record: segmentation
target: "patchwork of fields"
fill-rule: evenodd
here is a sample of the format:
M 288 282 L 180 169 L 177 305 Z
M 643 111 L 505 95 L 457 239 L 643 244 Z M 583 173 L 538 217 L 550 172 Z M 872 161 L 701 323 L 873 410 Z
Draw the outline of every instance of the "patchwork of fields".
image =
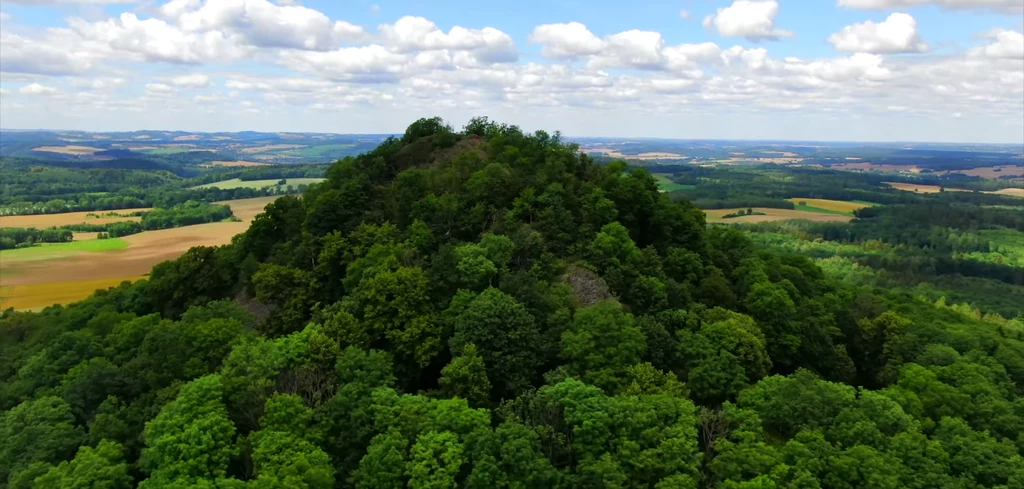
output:
M 98 288 L 114 286 L 125 280 L 136 280 L 148 274 L 155 264 L 175 258 L 194 246 L 215 246 L 229 243 L 232 237 L 245 231 L 254 217 L 277 196 L 217 202 L 229 206 L 241 222 L 220 222 L 143 232 L 121 238 L 100 240 L 95 239 L 13 250 L 0 251 L 0 308 L 33 309 L 57 303 L 73 302 L 89 296 Z M 74 220 L 61 214 L 33 216 L 17 216 L 27 218 L 24 226 L 45 227 L 37 223 L 33 224 L 29 219 Z M 92 218 L 87 222 L 98 222 Z

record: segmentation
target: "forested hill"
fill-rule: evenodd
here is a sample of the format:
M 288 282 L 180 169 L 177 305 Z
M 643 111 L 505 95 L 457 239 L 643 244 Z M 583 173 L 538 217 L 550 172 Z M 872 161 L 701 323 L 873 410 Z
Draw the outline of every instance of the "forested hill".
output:
M 702 211 L 659 192 L 651 173 L 619 163 L 599 165 L 554 135 L 474 119 L 459 133 L 437 119 L 423 119 L 368 153 L 339 161 L 300 197 L 280 197 L 229 247 L 193 249 L 179 259 L 156 266 L 149 280 L 112 289 L 79 303 L 35 313 L 4 312 L 0 324 L 0 479 L 10 487 L 279 488 L 905 488 L 1023 488 L 1024 480 L 1024 326 L 1019 319 L 998 325 L 905 295 L 841 284 L 827 279 L 809 258 L 758 248 L 743 230 L 706 226 Z

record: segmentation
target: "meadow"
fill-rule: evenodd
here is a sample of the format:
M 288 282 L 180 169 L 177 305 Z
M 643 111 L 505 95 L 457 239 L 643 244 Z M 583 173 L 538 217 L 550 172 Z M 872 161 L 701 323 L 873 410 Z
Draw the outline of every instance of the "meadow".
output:
M 671 192 L 679 190 L 691 190 L 697 187 L 694 185 L 678 184 L 671 180 L 671 174 L 663 174 L 655 173 L 653 175 L 657 182 L 659 189 L 665 192 Z
M 93 239 L 19 249 L 0 251 L 0 308 L 33 309 L 57 303 L 73 302 L 89 296 L 98 288 L 114 286 L 125 280 L 136 280 L 147 275 L 156 263 L 176 258 L 193 246 L 217 246 L 229 243 L 232 237 L 245 231 L 254 217 L 277 196 L 219 202 L 215 203 L 230 206 L 238 222 L 226 221 L 142 232 L 121 238 Z M 42 216 L 18 216 L 37 218 L 68 219 L 60 214 Z

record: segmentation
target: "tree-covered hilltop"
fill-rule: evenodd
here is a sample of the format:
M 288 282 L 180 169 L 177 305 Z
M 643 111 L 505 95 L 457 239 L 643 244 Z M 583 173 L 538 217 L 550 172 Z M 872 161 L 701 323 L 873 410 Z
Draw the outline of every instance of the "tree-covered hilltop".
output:
M 829 280 L 809 257 L 759 247 L 743 230 L 706 226 L 701 210 L 659 192 L 650 172 L 615 163 L 600 166 L 555 135 L 474 119 L 459 133 L 437 119 L 423 119 L 368 153 L 333 164 L 324 183 L 275 201 L 229 247 L 196 249 L 156 267 L 147 281 L 123 285 L 71 306 L 2 314 L 0 325 L 0 477 L 10 487 L 409 488 L 1024 488 L 1024 325 L 1018 320 L 994 323 L 907 295 Z

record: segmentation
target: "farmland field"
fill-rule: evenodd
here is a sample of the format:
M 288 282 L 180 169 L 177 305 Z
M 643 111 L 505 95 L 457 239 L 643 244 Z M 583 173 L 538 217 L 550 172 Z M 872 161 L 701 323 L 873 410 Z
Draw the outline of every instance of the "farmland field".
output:
M 121 209 L 114 211 L 118 216 L 102 216 L 108 211 L 75 212 L 54 214 L 44 214 L 9 216 L 0 216 L 0 228 L 19 227 L 28 227 L 43 228 L 76 224 L 105 224 L 117 222 L 132 221 L 139 222 L 142 218 L 138 216 L 126 216 L 130 213 L 151 210 L 151 208 L 136 208 L 132 209 Z M 97 214 L 102 217 L 86 216 L 89 214 Z
M 246 187 L 260 189 L 277 186 L 280 179 L 255 180 L 245 181 L 236 178 L 228 180 L 201 185 L 194 188 L 211 188 L 230 189 Z M 322 182 L 324 178 L 288 178 L 284 186 L 291 185 L 295 187 L 303 184 L 307 185 Z
M 697 187 L 693 185 L 688 185 L 678 184 L 672 181 L 669 174 L 653 174 L 657 182 L 659 189 L 660 189 L 666 192 L 670 192 L 678 190 L 691 190 Z
M 1007 188 L 996 191 L 988 192 L 985 193 L 991 193 L 996 194 L 1013 196 L 1018 197 L 1024 197 L 1024 188 Z
M 32 151 L 57 153 L 61 154 L 78 156 L 85 155 L 91 155 L 97 152 L 103 151 L 103 149 L 94 147 L 73 145 L 66 146 L 44 146 L 33 148 Z
M 246 230 L 252 219 L 277 196 L 218 202 L 231 207 L 234 214 L 241 222 L 219 222 L 144 232 L 116 239 L 79 241 L 0 252 L 0 307 L 33 308 L 83 299 L 99 288 L 114 286 L 124 280 L 134 280 L 147 275 L 155 264 L 177 257 L 193 246 L 216 246 L 229 243 L 232 237 Z
M 755 207 L 754 211 L 762 213 L 764 215 L 753 215 L 730 218 L 723 218 L 724 215 L 736 213 L 741 210 L 747 210 L 738 208 L 728 209 L 710 209 L 704 211 L 707 216 L 707 221 L 711 223 L 748 223 L 767 222 L 794 219 L 803 219 L 822 222 L 830 221 L 841 222 L 847 222 L 853 219 L 852 215 L 833 213 L 812 212 L 803 210 L 797 210 Z
M 797 210 L 801 210 L 813 212 L 832 213 L 843 215 L 852 215 L 853 211 L 866 207 L 877 205 L 872 203 L 860 201 L 844 201 L 824 199 L 796 198 L 785 199 L 795 204 Z
M 13 286 L 5 285 L 0 286 L 0 307 L 4 308 L 27 309 L 39 309 L 52 304 L 61 304 L 73 302 L 84 298 L 91 294 L 94 290 L 114 287 L 125 281 L 134 281 L 145 277 L 112 278 L 46 283 Z
M 916 184 L 891 182 L 882 182 L 885 184 L 895 189 L 919 193 L 938 193 L 942 187 L 935 185 Z M 970 190 L 944 187 L 944 191 L 970 192 L 968 191 Z

